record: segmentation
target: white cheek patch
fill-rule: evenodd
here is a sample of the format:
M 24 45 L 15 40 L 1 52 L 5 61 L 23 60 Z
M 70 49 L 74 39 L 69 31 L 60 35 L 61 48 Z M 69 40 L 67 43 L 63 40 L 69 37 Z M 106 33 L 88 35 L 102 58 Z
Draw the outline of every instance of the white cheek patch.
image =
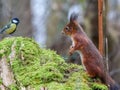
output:
M 14 23 L 18 23 L 18 21 L 14 20 L 13 21 Z

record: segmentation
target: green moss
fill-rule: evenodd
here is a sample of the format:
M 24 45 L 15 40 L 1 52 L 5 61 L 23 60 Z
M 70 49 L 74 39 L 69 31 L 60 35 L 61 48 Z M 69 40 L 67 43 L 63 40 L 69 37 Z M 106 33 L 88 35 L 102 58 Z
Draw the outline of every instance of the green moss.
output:
M 19 90 L 18 86 L 13 84 L 11 85 L 9 85 L 8 90 Z
M 0 78 L 0 85 L 3 83 L 2 78 Z
M 99 83 L 92 83 L 92 89 L 95 90 L 107 90 L 108 89 L 107 86 L 104 85 Z
M 20 90 L 21 87 L 25 87 L 30 89 L 28 90 L 33 90 L 33 88 L 36 90 L 40 90 L 41 87 L 47 87 L 48 89 L 49 90 L 97 90 L 107 90 L 107 88 L 105 85 L 96 83 L 91 80 L 87 75 L 83 69 L 82 66 L 80 66 L 73 64 L 69 64 L 65 63 L 64 59 L 60 56 L 56 54 L 56 52 L 50 50 L 42 49 L 38 46 L 34 40 L 27 38 L 17 37 L 13 37 L 11 38 L 7 38 L 1 41 L 0 44 L 0 58 L 3 58 L 1 57 L 6 56 L 8 63 L 9 63 L 12 70 L 13 71 L 16 82 L 16 84 L 15 85 L 11 85 L 9 86 L 10 90 Z M 12 59 L 12 63 L 10 65 L 10 56 L 13 51 L 15 55 Z

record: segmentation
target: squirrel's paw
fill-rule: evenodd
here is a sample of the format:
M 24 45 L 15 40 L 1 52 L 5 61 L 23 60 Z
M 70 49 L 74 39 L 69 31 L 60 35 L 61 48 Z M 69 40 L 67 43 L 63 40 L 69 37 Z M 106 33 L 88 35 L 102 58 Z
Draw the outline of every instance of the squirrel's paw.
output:
M 74 47 L 72 46 L 70 46 L 69 53 L 69 55 L 72 55 L 74 52 Z

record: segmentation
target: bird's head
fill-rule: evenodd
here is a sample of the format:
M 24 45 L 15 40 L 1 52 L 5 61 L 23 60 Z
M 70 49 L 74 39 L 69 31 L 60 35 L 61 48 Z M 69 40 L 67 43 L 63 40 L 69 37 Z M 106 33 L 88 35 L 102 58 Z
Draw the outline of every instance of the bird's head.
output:
M 19 20 L 18 18 L 13 18 L 12 17 L 11 22 L 18 25 L 20 21 Z

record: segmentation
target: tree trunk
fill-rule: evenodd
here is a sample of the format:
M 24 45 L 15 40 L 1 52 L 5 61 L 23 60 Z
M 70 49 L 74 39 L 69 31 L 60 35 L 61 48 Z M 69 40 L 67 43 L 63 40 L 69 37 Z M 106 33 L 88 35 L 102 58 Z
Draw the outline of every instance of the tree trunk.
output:
M 90 32 L 90 36 L 94 44 L 98 47 L 98 7 L 97 9 L 98 5 L 98 0 L 87 0 L 86 4 L 87 2 L 87 6 L 85 16 L 89 22 L 89 26 L 91 27 L 87 28 L 87 31 Z

